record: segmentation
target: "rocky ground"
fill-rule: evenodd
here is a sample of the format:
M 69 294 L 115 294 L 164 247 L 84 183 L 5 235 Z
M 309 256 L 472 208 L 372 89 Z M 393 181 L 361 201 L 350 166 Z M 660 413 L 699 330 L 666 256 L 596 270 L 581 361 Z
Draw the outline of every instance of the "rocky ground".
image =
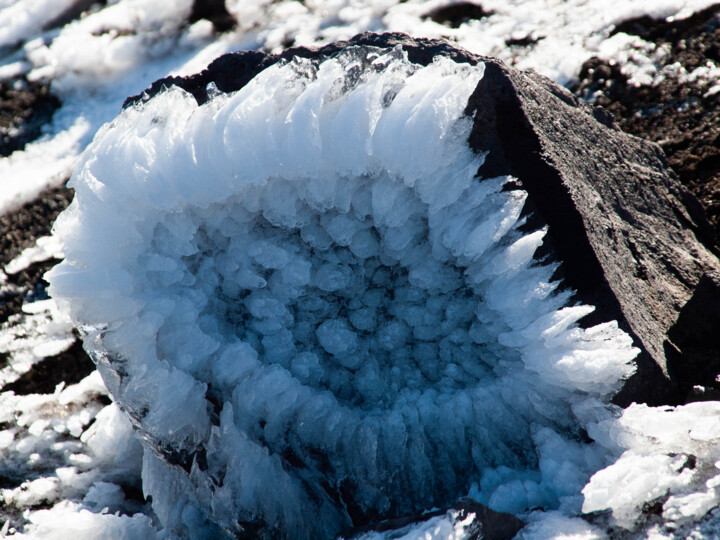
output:
M 716 248 L 720 239 L 720 87 L 708 77 L 714 63 L 720 62 L 720 3 L 683 20 L 670 22 L 644 17 L 626 21 L 615 28 L 615 32 L 623 32 L 640 37 L 655 44 L 656 50 L 660 51 L 659 74 L 651 84 L 631 84 L 616 63 L 595 57 L 585 62 L 579 75 L 579 81 L 573 89 L 578 96 L 610 111 L 617 123 L 624 131 L 657 143 L 663 148 L 669 163 L 683 184 L 690 189 L 703 205 L 716 234 Z

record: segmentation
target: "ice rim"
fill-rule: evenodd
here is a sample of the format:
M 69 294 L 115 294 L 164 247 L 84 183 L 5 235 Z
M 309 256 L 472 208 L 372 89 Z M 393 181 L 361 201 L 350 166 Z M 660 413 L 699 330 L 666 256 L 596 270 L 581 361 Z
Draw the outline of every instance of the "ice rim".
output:
M 631 373 L 638 350 L 613 321 L 583 330 L 575 323 L 594 308 L 576 304 L 572 293 L 551 278 L 560 263 L 551 256 L 535 257 L 547 228 L 527 231 L 526 195 L 509 177 L 479 178 L 476 173 L 485 159 L 467 144 L 473 121 L 464 111 L 485 67 L 438 57 L 426 66 L 411 63 L 402 49 L 352 46 L 318 61 L 295 57 L 267 67 L 238 91 L 223 93 L 208 87 L 209 100 L 200 106 L 192 95 L 174 86 L 129 107 L 101 129 L 73 172 L 74 201 L 54 226 L 65 242 L 66 259 L 48 274 L 50 295 L 70 314 L 114 399 L 131 419 L 146 445 L 142 483 L 162 524 L 181 537 L 262 531 L 292 538 L 328 537 L 376 519 L 418 513 L 468 494 L 496 509 L 522 514 L 534 508 L 562 509 L 578 515 L 588 478 L 611 461 L 607 448 L 587 442 L 586 425 L 614 415 L 609 399 Z M 564 475 L 546 464 L 555 458 L 564 462 Z

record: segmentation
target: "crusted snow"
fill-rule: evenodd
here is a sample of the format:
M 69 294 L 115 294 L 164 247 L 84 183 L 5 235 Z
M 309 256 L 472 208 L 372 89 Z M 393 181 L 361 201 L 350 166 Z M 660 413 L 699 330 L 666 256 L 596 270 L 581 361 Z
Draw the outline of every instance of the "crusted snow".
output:
M 4 270 L 6 275 L 16 274 L 24 270 L 35 263 L 45 261 L 53 258 L 57 259 L 61 259 L 65 256 L 62 252 L 63 245 L 61 239 L 55 236 L 45 236 L 37 239 L 34 245 L 22 251 L 18 256 L 5 266 Z
M 605 445 L 614 444 L 624 452 L 612 465 L 596 473 L 584 489 L 583 512 L 610 509 L 617 523 L 629 528 L 638 517 L 645 503 L 659 498 L 663 499 L 663 517 L 670 521 L 682 524 L 705 514 L 720 503 L 720 473 L 717 461 L 720 451 L 720 402 L 698 402 L 675 408 L 651 408 L 645 405 L 632 405 L 612 427 L 621 430 L 621 436 L 606 440 Z M 607 429 L 602 422 L 589 430 L 590 436 L 607 439 Z
M 12 382 L 31 369 L 33 365 L 46 357 L 56 355 L 68 349 L 75 341 L 72 331 L 73 325 L 68 315 L 57 308 L 53 299 L 48 299 L 24 304 L 22 313 L 12 316 L 0 326 L 0 354 L 7 356 L 4 364 L 0 369 L 0 384 L 6 384 Z
M 7 427 L 0 432 L 0 474 L 8 480 L 25 479 L 17 488 L 0 489 L 0 496 L 4 502 L 3 515 L 15 508 L 31 508 L 35 506 L 50 506 L 47 510 L 26 511 L 27 524 L 22 534 L 10 527 L 10 520 L 6 521 L 3 533 L 16 533 L 15 537 L 44 538 L 76 538 L 79 533 L 86 537 L 101 538 L 101 531 L 112 531 L 106 538 L 133 530 L 123 518 L 118 517 L 114 524 L 108 521 L 112 514 L 103 517 L 103 508 L 126 515 L 140 512 L 139 523 L 149 522 L 148 510 L 143 503 L 126 499 L 120 489 L 120 485 L 139 487 L 141 448 L 127 419 L 115 405 L 103 406 L 97 398 L 107 394 L 99 373 L 95 372 L 77 384 L 57 389 L 54 394 L 17 396 L 10 392 L 0 393 L 0 422 Z M 82 505 L 71 500 L 82 501 L 86 499 Z M 94 518 L 88 515 L 92 509 Z

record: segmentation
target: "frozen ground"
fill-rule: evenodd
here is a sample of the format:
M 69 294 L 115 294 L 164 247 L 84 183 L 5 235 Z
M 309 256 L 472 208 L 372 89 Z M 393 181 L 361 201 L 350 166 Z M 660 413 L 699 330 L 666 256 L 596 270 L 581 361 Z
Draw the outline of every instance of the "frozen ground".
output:
M 564 84 L 575 80 L 583 62 L 593 55 L 617 60 L 633 81 L 644 84 L 662 77 L 655 65 L 664 52 L 636 37 L 621 33 L 608 37 L 614 25 L 634 16 L 683 17 L 712 3 L 708 1 L 634 1 L 616 5 L 603 1 L 554 2 L 550 1 L 503 2 L 487 0 L 481 6 L 492 15 L 463 22 L 443 19 L 442 2 L 346 1 L 267 2 L 227 1 L 228 11 L 241 22 L 231 30 L 217 35 L 209 21 L 186 22 L 193 6 L 189 0 L 162 3 L 139 0 L 121 0 L 92 8 L 86 15 L 61 27 L 42 30 L 72 3 L 64 0 L 0 0 L 0 80 L 52 81 L 52 90 L 63 102 L 40 139 L 0 161 L 0 210 L 10 212 L 48 187 L 62 184 L 100 126 L 116 117 L 125 98 L 142 90 L 160 76 L 197 72 L 216 56 L 230 50 L 258 49 L 276 52 L 287 46 L 321 44 L 350 37 L 361 31 L 399 30 L 420 37 L 445 37 L 476 53 L 494 55 L 523 68 L 533 68 Z M 716 402 L 696 403 L 675 409 L 634 406 L 624 412 L 610 409 L 600 401 L 577 401 L 574 413 L 602 450 L 601 456 L 584 455 L 550 431 L 535 432 L 534 440 L 548 458 L 524 477 L 502 467 L 487 474 L 469 493 L 498 510 L 518 512 L 530 523 L 520 534 L 526 538 L 602 538 L 611 527 L 637 527 L 637 537 L 710 537 L 719 518 L 710 512 L 720 501 L 717 461 L 720 457 L 720 407 Z M 0 394 L 0 448 L 3 512 L 7 520 L 0 533 L 33 538 L 120 538 L 164 537 L 154 512 L 139 498 L 142 447 L 132 436 L 130 424 L 108 400 L 97 373 L 76 384 L 58 388 L 53 394 Z M 7 359 L 0 372 L 2 385 L 16 380 L 44 358 L 58 353 L 72 344 L 72 325 L 50 298 L 30 301 L 0 329 L 0 347 Z M 35 262 L 63 256 L 63 246 L 45 237 L 4 267 L 5 275 L 14 275 Z M 440 517 L 407 537 L 462 538 L 463 530 Z M 340 320 L 334 329 L 316 337 L 329 356 L 342 358 L 341 344 L 331 339 L 347 329 Z M 574 490 L 586 474 L 599 470 L 581 491 L 585 500 L 548 501 L 566 489 Z M 291 368 L 312 379 L 315 362 L 308 361 Z M 375 401 L 371 384 L 358 385 L 363 400 Z M 528 507 L 555 505 L 556 512 L 527 512 Z M 543 477 L 559 479 L 549 492 Z M 708 66 L 706 77 L 717 76 L 717 67 Z M 579 519 L 578 514 L 594 512 L 592 520 Z M 213 233 L 220 239 L 224 233 L 219 225 Z M 232 377 L 232 373 L 217 373 L 214 378 Z M 333 224 L 321 228 L 332 236 Z M 385 332 L 390 343 L 395 329 Z

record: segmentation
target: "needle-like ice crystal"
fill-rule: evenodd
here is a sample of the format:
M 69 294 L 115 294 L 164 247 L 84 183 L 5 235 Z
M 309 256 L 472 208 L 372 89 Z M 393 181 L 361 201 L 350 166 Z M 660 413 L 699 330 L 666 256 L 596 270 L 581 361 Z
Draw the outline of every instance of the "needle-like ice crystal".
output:
M 144 486 L 162 523 L 177 534 L 195 537 L 242 531 L 274 531 L 291 538 L 330 537 L 351 526 L 446 504 L 473 489 L 477 497 L 507 511 L 581 504 L 580 490 L 603 461 L 602 452 L 585 445 L 576 409 L 589 410 L 588 400 L 607 397 L 631 371 L 632 341 L 611 322 L 585 330 L 574 324 L 593 308 L 573 304 L 570 291 L 559 291 L 551 277 L 558 263 L 534 257 L 546 231 L 529 229 L 523 211 L 526 194 L 506 177 L 476 178 L 482 159 L 466 143 L 473 121 L 463 113 L 484 68 L 440 58 L 424 67 L 410 63 L 402 51 L 352 47 L 321 62 L 298 58 L 271 66 L 234 94 L 211 92 L 211 100 L 199 107 L 192 96 L 175 87 L 127 110 L 101 131 L 73 175 L 76 198 L 55 229 L 66 238 L 66 260 L 50 273 L 51 295 L 72 314 L 115 400 L 131 416 L 145 440 Z

